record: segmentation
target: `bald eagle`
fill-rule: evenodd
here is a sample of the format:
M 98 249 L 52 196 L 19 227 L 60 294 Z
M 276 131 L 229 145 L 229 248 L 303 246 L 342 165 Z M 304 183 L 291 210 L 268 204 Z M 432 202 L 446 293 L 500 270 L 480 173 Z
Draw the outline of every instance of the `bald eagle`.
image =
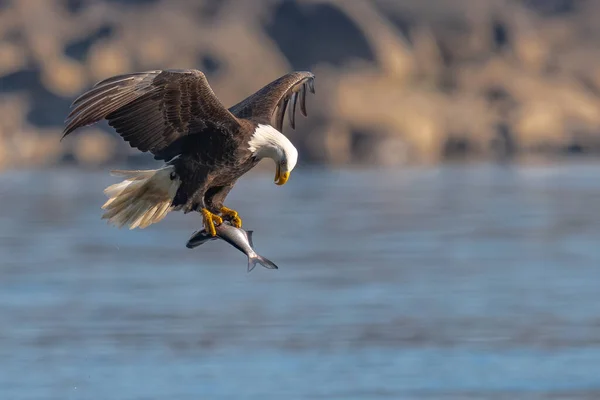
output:
M 275 183 L 280 186 L 286 183 L 297 162 L 298 152 L 288 138 L 282 134 L 284 116 L 289 103 L 288 117 L 291 127 L 295 130 L 295 109 L 299 101 L 302 115 L 306 116 L 306 91 L 314 92 L 314 75 L 309 72 L 293 72 L 279 78 L 227 110 L 219 101 L 202 72 L 194 69 L 181 70 L 159 70 L 133 73 L 111 77 L 98 83 L 75 100 L 66 121 L 63 138 L 77 129 L 105 119 L 129 145 L 143 152 L 151 152 L 156 160 L 162 160 L 165 164 L 157 170 L 112 171 L 116 175 L 126 179 L 105 189 L 108 199 L 102 207 L 105 211 L 102 218 L 119 227 L 144 228 L 163 219 L 170 210 L 201 212 L 205 229 L 212 235 L 216 235 L 215 226 L 227 220 L 237 227 L 243 225 L 237 212 L 224 206 L 224 200 L 238 179 L 266 157 L 275 161 Z M 275 115 L 275 126 L 270 124 Z

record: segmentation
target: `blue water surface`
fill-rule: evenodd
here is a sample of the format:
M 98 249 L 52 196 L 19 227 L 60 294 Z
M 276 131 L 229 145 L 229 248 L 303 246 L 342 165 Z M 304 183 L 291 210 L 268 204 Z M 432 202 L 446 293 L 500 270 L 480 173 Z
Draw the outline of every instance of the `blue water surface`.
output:
M 115 229 L 100 219 L 105 187 L 117 181 L 106 172 L 79 171 L 75 169 L 5 172 L 0 178 L 0 399 L 126 399 L 542 399 L 600 399 L 600 169 L 599 165 L 513 166 L 467 166 L 394 170 L 353 170 L 299 169 L 284 187 L 273 186 L 272 176 L 257 173 L 241 179 L 226 204 L 240 212 L 245 228 L 254 230 L 255 249 L 281 266 L 279 270 L 256 269 L 248 275 L 245 256 L 222 241 L 212 241 L 190 251 L 184 244 L 202 222 L 195 214 L 171 213 L 165 220 L 144 230 Z

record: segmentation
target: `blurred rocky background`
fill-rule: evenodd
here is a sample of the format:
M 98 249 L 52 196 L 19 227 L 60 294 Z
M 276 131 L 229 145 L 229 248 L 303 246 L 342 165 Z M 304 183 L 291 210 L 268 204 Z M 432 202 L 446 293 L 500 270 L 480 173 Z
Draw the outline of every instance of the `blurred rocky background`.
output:
M 152 160 L 150 156 L 136 154 L 102 123 L 59 142 L 62 127 L 72 99 L 98 81 L 112 75 L 137 70 L 169 68 L 197 68 L 203 70 L 221 101 L 228 107 L 289 70 L 312 70 L 316 75 L 317 95 L 308 99 L 309 119 L 300 119 L 296 132 L 286 126 L 285 131 L 302 151 L 303 161 L 333 164 L 376 164 L 435 163 L 450 160 L 505 160 L 514 157 L 551 158 L 600 154 L 600 1 L 592 0 L 131 0 L 0 0 L 0 166 L 4 168 L 53 165 L 74 162 L 92 166 L 128 159 Z

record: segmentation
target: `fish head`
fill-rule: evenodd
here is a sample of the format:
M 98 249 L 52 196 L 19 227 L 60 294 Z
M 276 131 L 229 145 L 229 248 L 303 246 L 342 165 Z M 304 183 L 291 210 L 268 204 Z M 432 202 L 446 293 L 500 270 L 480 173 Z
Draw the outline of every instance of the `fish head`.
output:
M 217 239 L 215 238 L 217 237 L 212 237 L 207 231 L 203 229 L 203 230 L 195 232 L 192 236 L 188 241 L 186 245 L 186 247 L 191 249 L 199 246 L 209 241 Z

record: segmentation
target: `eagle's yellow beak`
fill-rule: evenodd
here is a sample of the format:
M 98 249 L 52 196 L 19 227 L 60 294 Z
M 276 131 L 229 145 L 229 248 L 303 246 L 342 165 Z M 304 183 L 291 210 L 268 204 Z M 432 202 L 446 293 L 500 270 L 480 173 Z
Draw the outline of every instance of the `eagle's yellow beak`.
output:
M 278 185 L 284 185 L 287 181 L 289 177 L 290 173 L 288 172 L 283 172 L 281 171 L 281 167 L 277 164 L 276 170 L 275 183 Z

